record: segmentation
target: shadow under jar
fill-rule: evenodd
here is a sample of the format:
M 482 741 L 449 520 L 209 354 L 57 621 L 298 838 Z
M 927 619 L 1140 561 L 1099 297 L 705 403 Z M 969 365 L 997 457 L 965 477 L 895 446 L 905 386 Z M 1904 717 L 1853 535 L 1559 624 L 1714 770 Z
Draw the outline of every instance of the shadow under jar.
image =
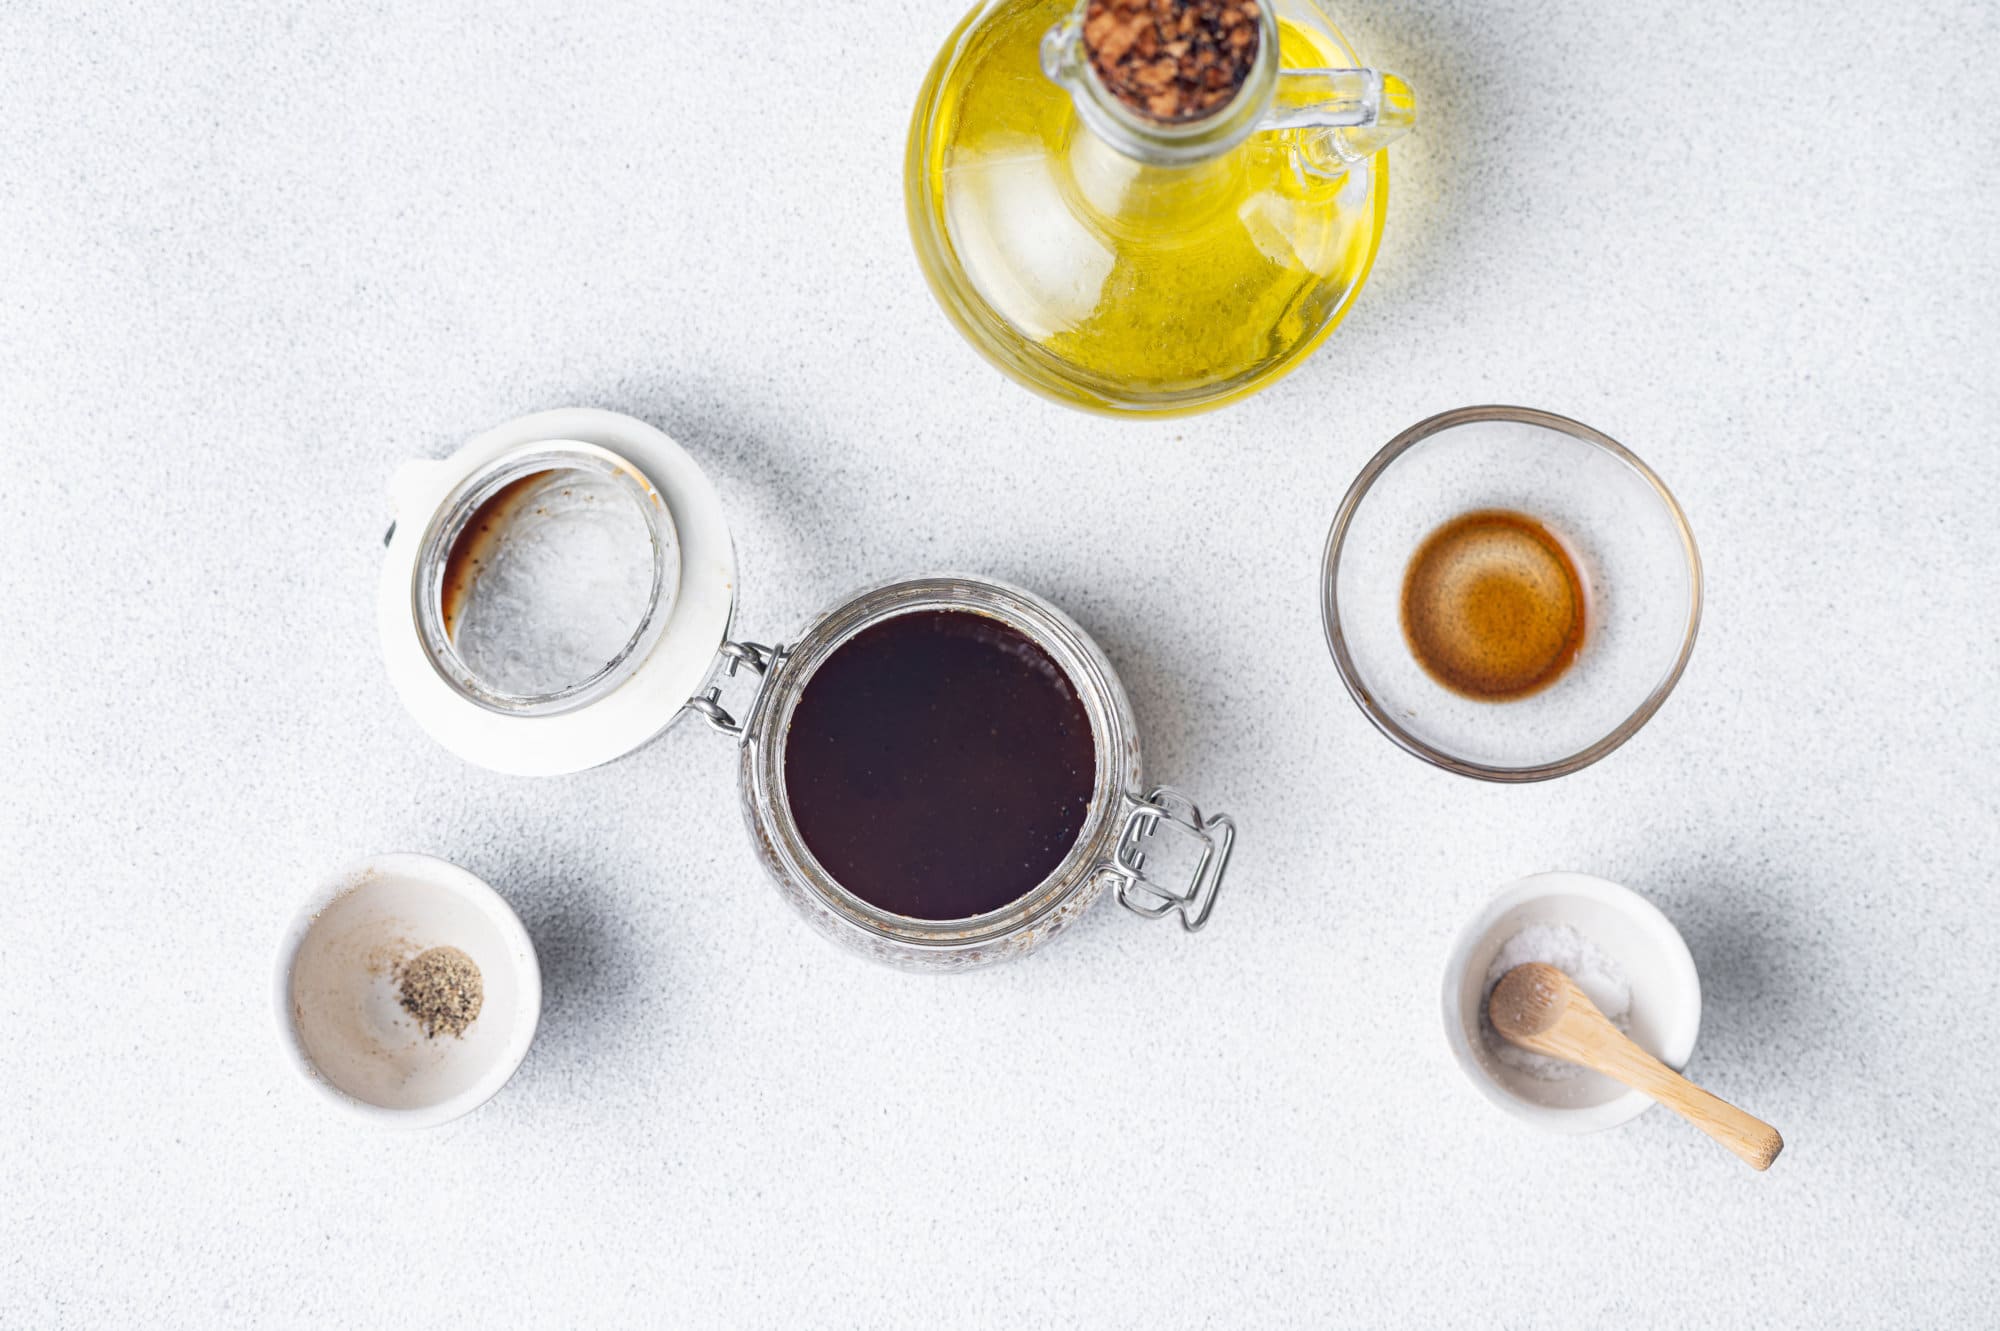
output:
M 735 567 L 718 497 L 686 453 L 652 426 L 611 412 L 574 409 L 521 418 L 475 439 L 450 460 L 407 467 L 394 488 L 398 511 L 378 611 L 392 681 L 423 728 L 464 758 L 498 770 L 543 776 L 584 769 L 634 750 L 690 710 L 741 743 L 739 797 L 756 851 L 781 892 L 828 937 L 883 962 L 920 970 L 958 970 L 1025 954 L 1059 932 L 1106 892 L 1149 919 L 1175 915 L 1190 932 L 1206 924 L 1227 869 L 1235 828 L 1169 787 L 1145 787 L 1132 708 L 1107 658 L 1076 622 L 1032 592 L 995 580 L 947 573 L 892 580 L 838 601 L 780 647 L 731 640 Z M 570 557 L 581 567 L 625 569 L 611 587 L 574 595 L 560 573 Z M 577 508 L 581 476 L 610 508 L 586 510 L 583 536 L 548 526 Z M 464 606 L 485 606 L 487 634 L 473 647 L 454 638 L 473 622 Z M 534 687 L 481 678 L 481 662 L 502 662 Z M 481 592 L 479 576 L 496 577 L 495 595 Z M 495 515 L 522 523 L 491 530 Z

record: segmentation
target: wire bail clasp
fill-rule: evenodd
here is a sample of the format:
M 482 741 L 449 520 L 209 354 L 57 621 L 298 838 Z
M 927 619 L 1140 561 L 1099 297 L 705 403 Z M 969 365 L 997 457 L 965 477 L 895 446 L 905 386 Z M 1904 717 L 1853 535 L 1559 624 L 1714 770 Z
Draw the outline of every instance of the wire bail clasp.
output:
M 1228 867 L 1235 834 L 1234 822 L 1226 813 L 1205 819 L 1191 799 L 1171 787 L 1157 786 L 1142 800 L 1134 800 L 1107 871 L 1118 879 L 1117 898 L 1121 905 L 1147 918 L 1159 918 L 1177 910 L 1184 930 L 1195 933 L 1206 924 Z M 1200 856 L 1186 889 L 1178 892 L 1149 878 L 1144 871 L 1146 852 L 1143 846 L 1164 826 L 1172 826 L 1200 841 Z
M 735 678 L 741 669 L 747 669 L 760 679 L 758 685 L 744 709 L 744 717 L 748 717 L 762 694 L 772 666 L 784 655 L 784 646 L 771 647 L 752 642 L 738 642 L 725 640 L 719 649 L 719 662 L 724 668 L 720 678 L 690 699 L 687 705 L 702 715 L 715 730 L 739 739 L 744 735 L 744 725 L 720 704 L 723 682 Z

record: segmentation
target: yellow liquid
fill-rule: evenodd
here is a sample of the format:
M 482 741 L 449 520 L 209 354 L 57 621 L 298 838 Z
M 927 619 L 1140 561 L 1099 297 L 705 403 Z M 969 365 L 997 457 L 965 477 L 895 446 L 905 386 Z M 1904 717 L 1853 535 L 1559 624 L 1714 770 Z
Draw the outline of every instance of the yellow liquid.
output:
M 910 141 L 909 208 L 919 254 L 941 303 L 975 345 L 1015 378 L 1059 401 L 1116 412 L 1180 412 L 1218 405 L 1273 380 L 1321 341 L 1358 293 L 1374 253 L 1386 204 L 1386 156 L 1330 180 L 1300 169 L 1300 153 L 1313 153 L 1313 131 L 1258 133 L 1209 162 L 1177 167 L 1148 167 L 1117 154 L 1080 123 L 1069 92 L 1044 76 L 1038 58 L 1042 34 L 1073 11 L 1075 0 L 1014 0 L 975 12 L 941 55 L 920 102 Z M 1282 19 L 1279 53 L 1283 67 L 1345 67 L 1356 63 L 1335 34 Z

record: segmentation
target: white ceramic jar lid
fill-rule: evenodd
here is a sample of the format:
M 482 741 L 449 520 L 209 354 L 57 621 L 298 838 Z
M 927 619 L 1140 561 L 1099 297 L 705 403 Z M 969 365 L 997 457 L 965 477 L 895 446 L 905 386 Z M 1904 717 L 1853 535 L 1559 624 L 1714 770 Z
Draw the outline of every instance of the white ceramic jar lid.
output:
M 377 621 L 388 674 L 406 707 L 426 732 L 467 761 L 512 775 L 552 775 L 580 771 L 634 751 L 670 724 L 708 679 L 730 625 L 735 579 L 733 551 L 719 495 L 692 458 L 665 433 L 637 419 L 600 409 L 568 408 L 523 416 L 479 435 L 445 460 L 407 463 L 390 484 L 395 517 L 380 587 Z M 451 614 L 441 582 L 449 575 L 441 551 L 463 537 L 453 534 L 488 511 L 479 503 L 512 480 L 570 471 L 608 483 L 607 497 L 620 504 L 626 494 L 643 521 L 640 549 L 651 549 L 650 601 L 625 650 L 596 675 L 555 691 L 487 688 L 453 649 Z

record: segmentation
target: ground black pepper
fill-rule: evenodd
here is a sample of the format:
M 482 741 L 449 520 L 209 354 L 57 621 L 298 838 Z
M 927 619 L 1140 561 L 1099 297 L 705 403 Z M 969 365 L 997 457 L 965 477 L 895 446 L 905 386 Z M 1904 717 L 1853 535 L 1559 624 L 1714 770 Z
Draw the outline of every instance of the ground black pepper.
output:
M 428 1039 L 444 1033 L 459 1038 L 479 1015 L 483 1002 L 483 981 L 478 967 L 467 954 L 455 947 L 443 946 L 427 949 L 399 967 L 400 1003 L 418 1022 Z

